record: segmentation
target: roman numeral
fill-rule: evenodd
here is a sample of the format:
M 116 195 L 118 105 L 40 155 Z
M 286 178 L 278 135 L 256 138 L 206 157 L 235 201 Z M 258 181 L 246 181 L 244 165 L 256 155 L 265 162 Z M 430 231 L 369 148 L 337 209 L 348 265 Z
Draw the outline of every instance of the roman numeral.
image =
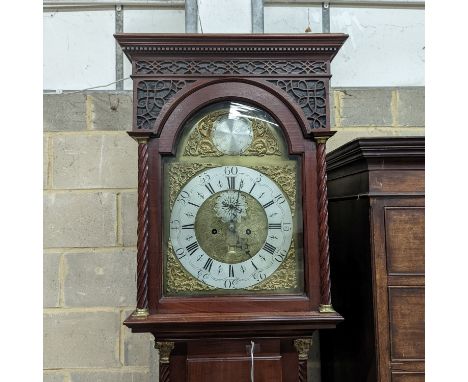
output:
M 281 229 L 281 223 L 270 223 L 268 226 L 269 229 Z
M 212 195 L 213 193 L 214 195 L 215 191 L 213 187 L 210 183 L 206 184 L 205 186 Z
M 189 257 L 190 256 L 195 252 L 196 252 L 199 247 L 197 240 L 186 247 L 186 249 L 189 253 Z
M 263 205 L 264 210 L 265 209 L 274 204 L 274 201 L 272 200 L 267 203 Z
M 237 178 L 230 176 L 232 177 L 227 177 L 228 187 L 230 189 L 234 190 L 235 188 L 235 179 Z
M 273 254 L 276 249 L 276 247 L 275 247 L 269 243 L 268 242 L 266 243 L 265 244 L 263 248 L 265 251 L 271 253 L 269 254 Z
M 194 228 L 194 223 L 190 224 L 188 224 L 182 225 L 182 229 L 194 229 L 195 227 Z
M 200 206 L 196 204 L 189 201 L 188 204 L 190 204 L 198 208 L 200 207 Z
M 256 183 L 254 183 L 249 192 L 249 194 L 251 194 L 256 185 Z
M 213 260 L 212 258 L 208 258 L 208 259 L 203 267 L 203 268 L 209 272 L 211 271 L 212 263 L 213 265 Z
M 252 266 L 257 270 L 258 270 L 258 267 L 253 263 L 255 262 L 251 261 Z
M 234 277 L 234 271 L 233 266 L 231 263 L 229 266 L 229 277 Z

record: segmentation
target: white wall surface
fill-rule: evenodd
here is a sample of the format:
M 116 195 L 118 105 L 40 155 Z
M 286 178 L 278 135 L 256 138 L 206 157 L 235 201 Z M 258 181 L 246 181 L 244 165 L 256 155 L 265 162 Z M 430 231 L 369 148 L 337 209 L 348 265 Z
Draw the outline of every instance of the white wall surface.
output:
M 141 9 L 124 7 L 124 22 L 123 31 L 129 33 L 184 33 L 185 29 L 185 11 L 182 9 Z M 128 77 L 131 73 L 131 64 L 125 55 L 124 60 L 124 77 Z M 133 89 L 132 80 L 129 79 L 124 82 L 124 89 L 129 90 Z
M 332 4 L 330 8 L 330 31 L 348 33 L 350 37 L 332 64 L 332 87 L 342 87 L 424 86 L 424 9 L 377 7 L 338 7 Z M 44 90 L 78 90 L 106 84 L 115 81 L 115 42 L 113 36 L 115 29 L 115 9 L 76 9 L 72 11 L 44 12 L 43 22 L 44 34 Z M 251 33 L 251 0 L 199 0 L 199 10 L 204 33 Z M 185 13 L 183 9 L 123 7 L 124 32 L 183 33 L 185 28 Z M 322 10 L 320 6 L 268 6 L 264 10 L 264 33 L 303 33 L 307 25 L 307 9 L 310 9 L 311 32 L 320 33 L 322 29 Z M 128 60 L 124 57 L 124 77 L 129 76 L 131 71 Z M 124 89 L 132 89 L 131 79 L 124 82 Z M 115 85 L 100 89 L 114 90 Z
M 420 9 L 358 8 L 342 8 L 330 7 L 330 31 L 346 33 L 351 35 L 332 63 L 332 86 L 338 87 L 395 86 L 424 86 L 424 10 Z
M 48 90 L 63 89 L 82 89 L 115 81 L 115 45 L 113 35 L 115 28 L 114 10 L 91 10 L 89 11 L 74 11 L 44 12 L 43 17 L 43 88 Z M 114 85 L 104 89 L 116 89 Z
M 264 11 L 264 33 L 304 33 L 308 25 L 308 9 L 309 13 L 310 25 L 313 33 L 322 33 L 322 10 L 320 6 L 303 7 L 277 6 L 265 6 Z
M 200 18 L 204 33 L 251 33 L 252 29 L 251 4 L 251 0 L 198 0 L 198 6 Z M 198 32 L 201 32 L 200 23 L 198 27 Z

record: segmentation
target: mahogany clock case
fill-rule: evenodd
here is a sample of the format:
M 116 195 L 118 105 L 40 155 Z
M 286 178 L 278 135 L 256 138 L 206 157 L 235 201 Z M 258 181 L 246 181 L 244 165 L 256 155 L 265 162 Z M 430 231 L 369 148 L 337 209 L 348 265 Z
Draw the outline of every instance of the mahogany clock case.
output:
M 328 239 L 320 229 L 326 221 L 326 211 L 320 210 L 319 195 L 320 190 L 318 139 L 331 136 L 329 121 L 329 99 L 330 62 L 348 36 L 341 34 L 299 35 L 176 35 L 116 34 L 116 39 L 132 63 L 134 87 L 134 129 L 129 134 L 139 142 L 139 227 L 138 254 L 140 258 L 138 269 L 138 307 L 147 308 L 150 315 L 144 318 L 130 317 L 124 322 L 136 332 L 157 331 L 160 339 L 207 337 L 290 336 L 310 335 L 313 330 L 320 328 L 332 328 L 343 319 L 337 312 L 319 313 L 319 305 L 323 304 L 324 278 L 329 281 L 321 256 L 320 242 Z M 198 111 L 211 104 L 225 101 L 234 101 L 258 107 L 272 116 L 281 129 L 286 141 L 289 154 L 300 159 L 303 218 L 304 294 L 285 294 L 216 296 L 166 296 L 163 291 L 162 219 L 164 178 L 162 165 L 165 158 L 176 154 L 179 137 L 186 122 Z

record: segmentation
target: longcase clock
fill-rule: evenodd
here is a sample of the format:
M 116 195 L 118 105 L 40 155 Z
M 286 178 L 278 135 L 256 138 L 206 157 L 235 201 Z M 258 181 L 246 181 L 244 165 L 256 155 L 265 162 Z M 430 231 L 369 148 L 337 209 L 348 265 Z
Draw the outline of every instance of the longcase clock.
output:
M 332 308 L 330 290 L 325 153 L 325 142 L 332 134 L 329 128 L 329 96 L 330 62 L 348 36 L 340 34 L 300 35 L 181 35 L 119 34 L 115 37 L 132 64 L 134 88 L 133 131 L 128 133 L 138 141 L 138 212 L 137 309 L 124 323 L 135 332 L 152 332 L 160 352 L 160 381 L 182 381 L 221 380 L 290 381 L 305 380 L 308 350 L 314 330 L 334 328 L 343 318 Z

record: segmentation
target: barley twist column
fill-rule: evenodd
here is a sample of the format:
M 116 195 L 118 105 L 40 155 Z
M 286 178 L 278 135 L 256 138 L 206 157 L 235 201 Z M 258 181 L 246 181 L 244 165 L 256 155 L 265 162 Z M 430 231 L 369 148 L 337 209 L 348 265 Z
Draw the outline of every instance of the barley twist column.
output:
M 335 312 L 331 303 L 331 289 L 329 257 L 328 215 L 327 184 L 326 161 L 326 142 L 329 137 L 316 137 L 317 147 L 318 184 L 318 202 L 319 224 L 319 250 L 320 272 L 320 295 L 321 295 L 319 311 L 323 313 Z
M 155 348 L 159 350 L 159 382 L 170 382 L 170 354 L 174 347 L 174 342 L 155 342 Z
M 312 343 L 312 338 L 305 338 L 303 339 L 298 339 L 294 340 L 294 345 L 298 353 L 298 360 L 299 358 L 298 367 L 298 382 L 307 382 L 307 364 L 310 347 Z
M 148 258 L 149 244 L 148 240 L 149 230 L 149 218 L 148 167 L 148 143 L 147 138 L 136 138 L 138 145 L 138 215 L 137 238 L 137 308 L 132 316 L 144 318 L 149 315 L 148 308 Z

